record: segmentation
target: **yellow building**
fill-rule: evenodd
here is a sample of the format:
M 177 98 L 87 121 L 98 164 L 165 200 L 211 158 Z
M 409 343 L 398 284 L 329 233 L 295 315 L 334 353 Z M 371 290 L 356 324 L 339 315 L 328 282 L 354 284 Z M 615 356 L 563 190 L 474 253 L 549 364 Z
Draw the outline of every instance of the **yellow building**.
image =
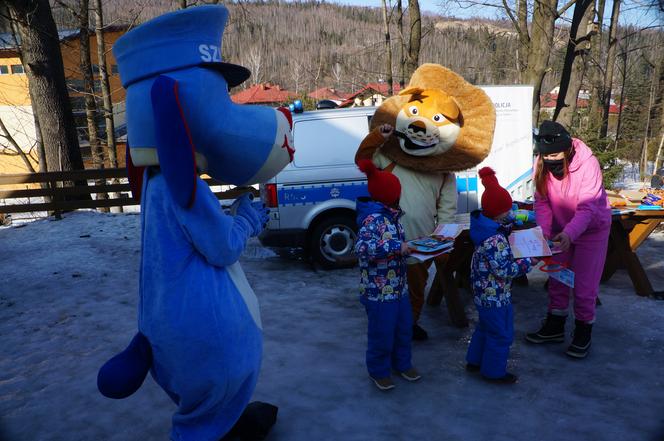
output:
M 27 78 L 24 72 L 11 34 L 0 34 L 0 117 L 10 133 L 22 149 L 33 158 L 36 170 L 35 129 Z M 83 78 L 80 68 L 80 42 L 78 30 L 65 30 L 59 32 L 60 46 L 63 59 L 64 70 L 75 120 L 84 158 L 89 155 L 89 147 L 83 90 Z M 126 31 L 126 27 L 107 27 L 104 33 L 104 37 L 111 95 L 114 106 L 114 120 L 117 127 L 125 122 L 124 111 L 125 91 L 122 87 L 118 73 L 117 65 L 111 49 L 116 40 Z M 12 147 L 4 138 L 0 137 L 0 173 L 16 173 L 28 171 L 23 162 Z M 98 108 L 102 105 L 97 49 L 96 35 L 91 30 L 90 37 L 91 59 L 94 77 L 94 89 L 97 95 Z M 100 136 L 104 137 L 105 123 L 104 118 L 99 114 L 97 121 Z

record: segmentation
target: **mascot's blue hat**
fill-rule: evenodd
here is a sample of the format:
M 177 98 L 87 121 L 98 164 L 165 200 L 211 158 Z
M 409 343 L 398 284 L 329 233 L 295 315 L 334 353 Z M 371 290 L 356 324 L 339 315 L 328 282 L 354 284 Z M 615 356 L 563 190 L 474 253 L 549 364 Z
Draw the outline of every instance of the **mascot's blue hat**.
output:
M 250 71 L 244 67 L 222 61 L 221 54 L 223 32 L 228 16 L 228 10 L 223 7 L 209 5 L 189 8 L 165 14 L 146 23 L 129 32 L 117 40 L 113 48 L 123 85 L 126 88 L 133 83 L 162 73 L 195 66 L 203 66 L 220 71 L 230 87 L 237 86 L 250 77 Z

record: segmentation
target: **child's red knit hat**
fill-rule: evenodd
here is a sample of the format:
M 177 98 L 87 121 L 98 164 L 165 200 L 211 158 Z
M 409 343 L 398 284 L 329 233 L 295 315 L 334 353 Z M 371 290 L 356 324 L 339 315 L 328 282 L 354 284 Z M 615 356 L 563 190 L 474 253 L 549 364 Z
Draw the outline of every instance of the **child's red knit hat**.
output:
M 375 166 L 371 160 L 364 159 L 357 162 L 358 166 L 361 171 L 367 175 L 368 183 L 368 190 L 371 198 L 386 205 L 392 205 L 399 200 L 401 192 L 401 187 L 399 179 L 392 173 L 380 170 Z
M 496 177 L 494 170 L 489 167 L 485 167 L 479 170 L 479 176 L 485 189 L 481 199 L 482 210 L 485 216 L 493 218 L 512 209 L 512 199 L 508 191 L 501 187 Z

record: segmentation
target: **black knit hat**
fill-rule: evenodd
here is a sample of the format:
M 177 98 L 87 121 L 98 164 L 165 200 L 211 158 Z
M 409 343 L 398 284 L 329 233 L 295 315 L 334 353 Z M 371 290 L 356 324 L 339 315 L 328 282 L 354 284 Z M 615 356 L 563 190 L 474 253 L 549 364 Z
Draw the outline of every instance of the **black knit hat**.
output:
M 570 149 L 572 145 L 572 138 L 568 131 L 560 124 L 554 121 L 546 120 L 540 125 L 538 133 L 535 137 L 535 151 L 540 154 L 545 155 L 566 151 Z

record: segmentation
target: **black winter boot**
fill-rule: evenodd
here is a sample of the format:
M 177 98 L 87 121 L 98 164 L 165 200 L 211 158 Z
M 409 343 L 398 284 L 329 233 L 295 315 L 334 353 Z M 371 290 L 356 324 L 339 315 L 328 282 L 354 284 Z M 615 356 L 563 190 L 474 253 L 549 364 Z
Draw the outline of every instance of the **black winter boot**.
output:
M 547 317 L 539 331 L 526 334 L 526 341 L 537 344 L 551 342 L 555 342 L 557 343 L 564 342 L 565 337 L 564 328 L 566 320 L 566 316 L 555 315 L 551 313 L 547 313 Z
M 249 403 L 236 423 L 228 434 L 223 437 L 220 441 L 256 441 L 265 439 L 273 425 L 276 423 L 278 410 L 276 406 L 266 403 L 257 401 Z
M 412 340 L 419 341 L 423 341 L 428 340 L 428 333 L 421 327 L 416 323 L 415 323 L 412 328 Z
M 568 356 L 579 359 L 584 358 L 587 356 L 591 343 L 592 324 L 577 320 L 575 320 L 575 329 L 573 335 L 573 340 L 566 352 Z

